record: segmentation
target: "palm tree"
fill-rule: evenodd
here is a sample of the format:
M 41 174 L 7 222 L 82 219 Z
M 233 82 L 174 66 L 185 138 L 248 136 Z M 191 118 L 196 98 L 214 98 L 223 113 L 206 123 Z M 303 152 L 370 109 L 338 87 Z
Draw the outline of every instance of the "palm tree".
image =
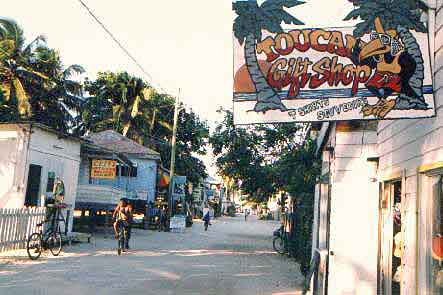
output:
M 72 65 L 65 68 L 63 67 L 59 53 L 52 49 L 42 46 L 35 49 L 35 57 L 34 68 L 49 78 L 42 83 L 32 83 L 29 81 L 24 81 L 24 87 L 31 92 L 30 102 L 32 109 L 32 115 L 30 118 L 34 121 L 40 122 L 63 132 L 71 132 L 72 128 L 75 124 L 76 118 L 81 111 L 82 104 L 84 103 L 82 85 L 76 78 L 86 71 L 79 65 Z
M 302 25 L 302 22 L 288 13 L 284 8 L 289 8 L 297 6 L 305 2 L 294 0 L 267 0 L 259 6 L 256 0 L 249 0 L 247 1 L 238 1 L 233 3 L 233 9 L 238 15 L 234 22 L 233 29 L 235 36 L 242 46 L 244 42 L 245 56 L 246 64 L 257 93 L 257 103 L 253 110 L 257 112 L 265 112 L 268 110 L 278 110 L 285 111 L 286 107 L 282 103 L 277 91 L 272 88 L 267 82 L 259 66 L 256 54 L 256 45 L 262 38 L 262 29 L 272 33 L 279 33 L 284 31 L 281 25 L 282 22 L 286 24 Z
M 35 49 L 46 40 L 42 36 L 38 36 L 35 40 L 26 45 L 23 35 L 23 30 L 12 20 L 4 18 L 0 18 L 0 88 L 5 102 L 10 104 L 11 101 L 16 103 L 20 119 L 29 119 L 32 113 L 30 101 L 30 94 L 25 87 L 25 80 L 36 84 L 48 80 L 47 76 L 35 69 Z
M 354 32 L 355 37 L 360 37 L 375 30 L 375 20 L 378 16 L 386 30 L 397 30 L 399 25 L 400 26 L 408 30 L 414 30 L 418 32 L 427 32 L 427 28 L 420 19 L 423 11 L 422 3 L 418 0 L 354 0 L 350 0 L 354 5 L 355 9 L 350 12 L 345 18 L 344 20 L 348 20 L 360 18 L 362 21 L 356 25 Z
M 83 120 L 86 124 L 83 128 L 83 133 L 89 131 L 99 131 L 110 128 L 122 133 L 126 137 L 133 127 L 140 125 L 140 119 L 147 124 L 143 127 L 150 125 L 153 119 L 149 114 L 154 116 L 155 110 L 154 108 L 150 114 L 148 102 L 157 94 L 152 87 L 151 87 L 140 78 L 132 77 L 127 73 L 99 73 L 97 80 L 86 83 L 86 89 L 92 96 L 86 103 L 82 113 Z

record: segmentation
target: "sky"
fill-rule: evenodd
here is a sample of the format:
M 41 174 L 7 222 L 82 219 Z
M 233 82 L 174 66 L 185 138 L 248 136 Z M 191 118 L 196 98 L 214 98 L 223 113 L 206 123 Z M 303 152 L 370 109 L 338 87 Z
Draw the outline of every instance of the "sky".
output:
M 233 63 L 232 42 L 232 22 L 235 16 L 231 9 L 233 3 L 229 0 L 127 0 L 123 1 L 111 0 L 83 0 L 99 18 L 140 63 L 153 79 L 149 79 L 121 50 L 92 18 L 83 7 L 78 0 L 15 0 L 2 3 L 1 16 L 12 18 L 23 28 L 28 41 L 42 34 L 47 37 L 48 45 L 59 50 L 65 65 L 80 64 L 86 69 L 88 77 L 94 78 L 98 71 L 125 71 L 143 78 L 156 87 L 160 87 L 175 96 L 181 88 L 180 97 L 187 107 L 195 111 L 213 127 L 217 118 L 217 108 L 232 108 Z M 304 4 L 289 11 L 310 27 L 333 27 L 350 25 L 340 20 L 352 9 L 352 4 L 346 0 L 308 0 Z M 203 158 L 212 176 L 215 172 L 210 156 Z

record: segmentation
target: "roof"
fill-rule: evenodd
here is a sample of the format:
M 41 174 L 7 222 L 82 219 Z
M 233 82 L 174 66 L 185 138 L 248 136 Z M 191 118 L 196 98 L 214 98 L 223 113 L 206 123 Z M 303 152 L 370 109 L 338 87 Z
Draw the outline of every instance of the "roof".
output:
M 85 137 L 85 139 L 91 142 L 95 145 L 115 152 L 130 155 L 139 158 L 152 159 L 156 160 L 160 160 L 160 155 L 159 153 L 140 144 L 128 138 L 113 130 L 107 130 L 100 132 L 91 134 Z
M 222 181 L 220 181 L 210 176 L 208 176 L 204 181 L 205 183 L 212 184 L 222 184 Z
M 85 140 L 80 137 L 60 131 L 41 123 L 32 121 L 11 121 L 7 122 L 0 122 L 0 125 L 26 125 L 30 128 L 36 127 L 48 132 L 55 134 L 61 139 L 67 139 L 75 141 L 84 142 L 84 141 Z
M 97 156 L 105 157 L 107 156 L 117 160 L 132 167 L 134 166 L 134 163 L 130 160 L 123 153 L 119 153 L 96 145 L 90 142 L 85 142 L 82 144 L 81 149 L 81 154 L 94 157 Z

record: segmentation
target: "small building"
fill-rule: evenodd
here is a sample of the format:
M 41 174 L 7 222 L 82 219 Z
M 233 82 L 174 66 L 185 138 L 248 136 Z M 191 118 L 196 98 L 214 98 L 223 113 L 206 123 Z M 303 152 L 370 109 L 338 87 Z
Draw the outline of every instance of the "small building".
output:
M 46 199 L 52 197 L 53 186 L 57 176 L 64 182 L 65 192 L 64 202 L 74 207 L 76 200 L 77 183 L 80 161 L 80 148 L 82 140 L 78 138 L 58 132 L 48 127 L 38 123 L 1 123 L 0 128 L 0 208 L 44 207 Z M 68 214 L 68 229 L 70 232 L 72 225 L 72 214 Z
M 134 201 L 140 208 L 145 206 L 149 201 L 154 201 L 155 197 L 157 177 L 157 171 L 160 160 L 160 154 L 112 130 L 108 130 L 101 132 L 92 134 L 84 138 L 87 142 L 82 145 L 80 171 L 78 181 L 78 187 L 76 209 L 83 210 L 110 210 L 118 203 L 119 199 L 124 197 Z M 97 174 L 97 168 L 93 165 L 102 165 L 102 168 L 107 165 L 108 173 L 102 174 Z
M 213 210 L 214 208 L 214 214 L 219 215 L 223 214 L 224 194 L 224 188 L 222 187 L 223 183 L 223 182 L 216 179 L 210 176 L 208 176 L 204 181 L 203 186 L 204 184 L 205 192 L 205 197 L 204 201 L 208 203 Z

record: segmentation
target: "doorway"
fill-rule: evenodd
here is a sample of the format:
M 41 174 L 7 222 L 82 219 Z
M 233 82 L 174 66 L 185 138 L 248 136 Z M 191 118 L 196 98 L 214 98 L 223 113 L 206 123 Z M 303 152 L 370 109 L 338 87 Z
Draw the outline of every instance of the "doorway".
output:
M 397 180 L 384 184 L 383 191 L 380 200 L 379 247 L 379 289 L 381 294 L 388 295 L 400 295 L 401 290 L 402 256 L 403 247 L 401 214 L 402 210 L 402 180 Z
M 24 205 L 30 207 L 38 206 L 39 204 L 40 187 L 42 167 L 38 165 L 31 164 L 29 167 L 28 177 L 27 182 L 27 187 L 26 192 L 25 201 Z
M 317 268 L 314 274 L 313 294 L 328 294 L 329 261 L 329 254 L 330 236 L 330 197 L 331 187 L 327 181 L 317 184 L 316 191 L 318 195 L 318 202 L 316 208 L 316 223 L 317 225 L 315 243 L 314 248 L 317 253 L 312 256 L 318 258 L 317 264 Z

